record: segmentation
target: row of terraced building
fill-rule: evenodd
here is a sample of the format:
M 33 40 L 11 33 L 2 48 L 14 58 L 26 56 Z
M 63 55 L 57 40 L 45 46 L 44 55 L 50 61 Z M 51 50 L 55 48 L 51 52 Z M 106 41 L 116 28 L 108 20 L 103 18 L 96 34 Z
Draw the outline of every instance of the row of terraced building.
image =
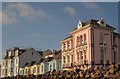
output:
M 36 75 L 43 74 L 49 71 L 56 70 L 69 70 L 73 67 L 78 67 L 76 66 L 82 67 L 83 65 L 87 65 L 87 67 L 91 67 L 93 65 L 98 65 L 103 64 L 103 65 L 107 63 L 110 64 L 115 63 L 113 64 L 118 64 L 116 63 L 120 62 L 120 34 L 116 32 L 114 27 L 106 23 L 102 17 L 101 19 L 97 20 L 91 19 L 86 22 L 84 22 L 78 21 L 77 27 L 73 30 L 70 32 L 70 36 L 69 36 L 60 42 L 61 44 L 61 50 L 58 51 L 54 50 L 53 51 L 49 50 L 43 51 L 38 51 L 32 48 L 25 48 L 23 49 L 16 47 L 12 49 L 8 49 L 4 52 L 7 54 L 3 57 L 2 61 L 1 72 L 1 76 L 4 77 L 22 75 L 29 75 L 31 74 Z

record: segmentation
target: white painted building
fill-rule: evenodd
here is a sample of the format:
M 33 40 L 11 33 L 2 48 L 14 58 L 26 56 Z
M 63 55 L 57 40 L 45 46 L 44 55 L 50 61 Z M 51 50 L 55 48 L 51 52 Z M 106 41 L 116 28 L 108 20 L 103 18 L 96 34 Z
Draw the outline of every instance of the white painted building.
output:
M 15 46 L 15 48 L 8 50 L 6 50 L 6 54 L 4 58 L 2 59 L 1 70 L 1 77 L 9 77 L 7 76 L 11 77 L 14 76 L 19 75 L 19 68 L 20 68 L 26 64 L 27 63 L 31 61 L 37 61 L 43 57 L 37 52 L 37 51 L 32 48 L 23 49 L 17 48 Z
M 61 55 L 61 50 L 55 51 L 57 50 L 52 51 L 48 49 L 48 50 L 43 51 L 42 55 L 43 57 L 43 59 L 38 60 L 40 61 L 27 63 L 21 68 L 20 67 L 19 73 L 20 71 L 20 75 L 24 75 L 28 76 L 33 75 L 38 75 L 43 74 L 50 71 L 53 71 L 54 69 L 58 71 L 61 70 L 62 70 L 62 68 L 61 63 L 62 65 L 61 61 L 62 55 L 61 57 L 62 53 Z

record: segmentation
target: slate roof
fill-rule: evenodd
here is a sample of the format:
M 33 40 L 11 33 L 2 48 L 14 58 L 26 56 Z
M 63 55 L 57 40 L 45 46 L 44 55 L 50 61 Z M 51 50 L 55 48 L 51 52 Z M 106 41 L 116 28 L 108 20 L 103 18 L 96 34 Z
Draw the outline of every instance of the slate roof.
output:
M 48 57 L 42 62 L 50 62 L 53 58 L 54 57 Z
M 96 22 L 100 21 L 98 20 L 91 19 L 87 21 L 86 24 L 86 25 L 89 24 L 100 25 Z
M 31 47 L 29 48 L 23 48 L 25 49 L 21 48 L 23 49 L 16 47 L 8 49 L 7 49 L 5 53 L 7 54 L 2 58 L 5 59 L 10 59 L 8 58 L 12 59 L 15 55 L 15 50 L 19 49 L 17 50 L 19 50 L 18 56 L 22 55 L 22 54 L 28 50 L 32 49 L 33 50 L 34 50 L 40 54 L 42 57 L 43 52 L 41 51 L 37 51 Z M 11 50 L 13 55 L 9 57 L 8 54 L 9 50 L 10 52 Z
M 61 52 L 52 59 L 61 59 L 62 57 L 62 53 Z
M 53 53 L 50 49 L 46 49 L 48 50 L 43 51 L 42 55 L 43 54 L 42 56 L 45 58 L 45 56 L 50 55 Z
M 25 66 L 29 66 L 27 67 L 34 65 L 36 62 L 37 61 L 32 61 Z
M 8 55 L 6 55 L 2 58 L 4 59 L 8 59 Z
M 57 50 L 59 51 L 55 51 L 55 55 L 59 55 L 57 54 L 61 53 L 61 50 Z
M 34 64 L 39 64 L 45 60 L 46 59 L 40 59 L 39 61 Z
M 5 59 L 11 59 L 15 56 L 15 52 L 14 51 L 18 49 L 20 52 L 19 51 L 18 56 L 22 54 L 27 50 L 25 49 L 20 49 L 13 47 L 15 48 L 9 49 L 7 49 L 5 53 L 7 54 L 2 58 Z M 12 53 L 11 52 L 12 56 L 8 56 L 8 52 L 11 51 Z M 23 53 L 20 53 L 21 52 Z
M 120 34 L 115 32 L 112 33 L 115 35 L 116 35 L 120 36 Z
M 68 38 L 63 39 L 63 41 L 68 39 L 73 37 L 71 35 L 67 37 Z
M 25 68 L 29 63 L 25 63 L 21 68 Z
M 82 25 L 83 27 L 88 24 L 96 25 L 100 26 L 100 24 L 96 22 L 100 21 L 99 20 L 91 19 L 89 20 L 85 23 L 82 22 Z M 108 27 L 114 29 L 115 29 L 115 28 L 107 24 L 106 23 L 106 27 Z M 71 31 L 73 31 L 77 29 L 77 27 L 73 30 Z
M 42 56 L 43 56 L 43 51 L 36 51 Z

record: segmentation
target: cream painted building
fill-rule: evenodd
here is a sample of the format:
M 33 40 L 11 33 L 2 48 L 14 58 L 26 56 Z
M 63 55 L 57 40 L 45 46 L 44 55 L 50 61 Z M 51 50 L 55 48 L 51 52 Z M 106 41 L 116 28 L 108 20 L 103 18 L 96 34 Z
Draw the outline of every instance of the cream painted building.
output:
M 19 70 L 20 75 L 28 76 L 32 75 L 36 75 L 37 76 L 43 74 L 47 72 L 52 71 L 55 69 L 57 71 L 62 70 L 61 61 L 61 50 L 55 51 L 57 50 L 50 51 L 52 50 L 47 49 L 49 50 L 43 51 L 42 56 L 44 58 L 37 60 L 39 61 L 34 62 L 36 61 L 32 61 L 28 63 L 26 63 L 23 67 L 22 66 Z
M 80 21 L 78 21 L 78 25 L 77 26 L 74 30 L 70 32 L 70 36 L 66 38 L 62 41 L 61 40 L 62 57 L 62 63 L 63 69 L 70 68 L 74 66 L 79 66 L 87 64 L 87 65 L 91 66 L 93 64 L 105 64 L 106 62 L 111 64 L 112 63 L 118 63 L 116 62 L 120 61 L 120 34 L 116 33 L 114 33 L 115 28 L 109 25 L 101 18 L 102 19 L 98 20 L 91 19 L 84 23 Z M 114 42 L 116 39 L 116 44 L 115 42 L 116 47 L 114 46 Z M 114 56 L 114 52 L 115 50 L 115 54 Z M 115 40 L 112 39 L 115 38 Z

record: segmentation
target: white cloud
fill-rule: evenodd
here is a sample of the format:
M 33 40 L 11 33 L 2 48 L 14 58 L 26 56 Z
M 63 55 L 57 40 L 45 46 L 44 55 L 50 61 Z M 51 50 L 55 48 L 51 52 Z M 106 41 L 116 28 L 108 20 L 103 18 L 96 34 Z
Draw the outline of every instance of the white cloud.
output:
M 47 16 L 46 12 L 41 9 L 37 10 L 33 8 L 29 5 L 24 3 L 19 3 L 14 6 L 18 9 L 19 13 L 20 11 L 20 16 L 24 17 L 28 17 L 26 18 L 31 17 L 37 17 L 35 16 L 43 17 L 47 17 Z
M 2 14 L 2 18 L 3 24 L 10 24 L 15 22 L 19 19 L 17 18 L 20 17 L 24 19 L 30 19 L 30 20 L 38 17 L 41 18 L 49 18 L 49 14 L 48 16 L 47 12 L 43 11 L 45 10 L 40 9 L 36 9 L 29 5 L 25 3 L 9 3 L 4 9 L 3 7 L 3 12 L 1 12 Z
M 102 11 L 102 10 L 96 3 L 92 2 L 85 2 L 83 3 L 85 7 L 93 11 L 98 12 Z
M 8 24 L 15 23 L 16 22 L 16 18 L 15 17 L 8 14 L 4 12 L 1 12 L 0 10 L 0 18 L 1 16 L 0 20 L 0 24 Z
M 76 12 L 75 8 L 71 7 L 65 7 L 64 11 L 70 15 L 74 16 L 75 14 L 76 16 Z

